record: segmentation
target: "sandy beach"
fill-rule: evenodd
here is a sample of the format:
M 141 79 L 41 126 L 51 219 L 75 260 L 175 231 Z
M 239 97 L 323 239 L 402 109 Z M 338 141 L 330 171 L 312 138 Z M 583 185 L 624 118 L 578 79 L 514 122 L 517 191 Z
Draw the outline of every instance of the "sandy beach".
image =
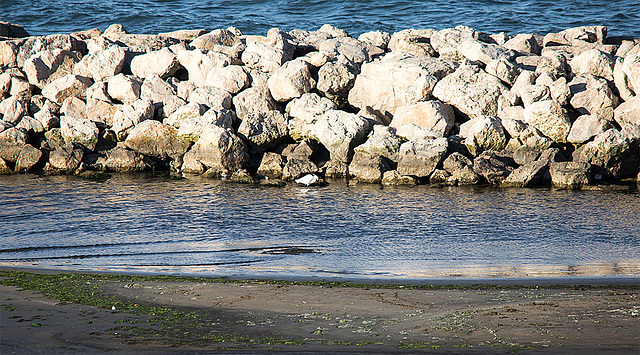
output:
M 446 286 L 414 288 L 410 286 L 349 286 L 331 283 L 308 285 L 285 282 L 245 281 L 222 281 L 183 278 L 86 275 L 31 270 L 16 275 L 12 270 L 3 270 L 0 288 L 1 304 L 0 353 L 11 354 L 57 353 L 183 354 L 220 353 L 457 353 L 519 353 L 526 354 L 549 353 L 637 354 L 640 349 L 640 288 L 636 286 L 466 286 Z M 19 287 L 7 285 L 10 279 L 39 279 L 43 274 L 47 277 L 39 288 L 64 289 L 68 298 L 79 300 L 74 302 L 45 297 L 46 292 L 26 291 Z M 90 297 L 106 301 L 99 305 L 89 305 L 82 294 L 91 285 Z M 134 311 L 144 305 L 143 312 Z

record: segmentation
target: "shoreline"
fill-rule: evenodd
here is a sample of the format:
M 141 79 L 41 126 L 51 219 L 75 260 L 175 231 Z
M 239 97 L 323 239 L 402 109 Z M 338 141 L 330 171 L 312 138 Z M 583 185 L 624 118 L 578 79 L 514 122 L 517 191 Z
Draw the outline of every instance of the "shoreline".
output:
M 271 353 L 275 352 L 304 353 L 344 352 L 349 353 L 506 353 L 591 353 L 636 354 L 640 345 L 640 335 L 636 327 L 640 311 L 637 302 L 640 286 L 544 286 L 540 287 L 512 286 L 440 286 L 429 288 L 355 286 L 326 283 L 313 286 L 286 282 L 273 283 L 243 280 L 215 280 L 203 278 L 151 277 L 93 274 L 52 273 L 46 270 L 18 274 L 0 267 L 2 298 L 2 352 L 23 354 L 39 351 L 62 353 L 105 353 L 117 351 L 124 354 L 169 353 Z M 18 288 L 6 285 L 9 278 L 15 278 Z M 20 286 L 42 291 L 21 291 Z

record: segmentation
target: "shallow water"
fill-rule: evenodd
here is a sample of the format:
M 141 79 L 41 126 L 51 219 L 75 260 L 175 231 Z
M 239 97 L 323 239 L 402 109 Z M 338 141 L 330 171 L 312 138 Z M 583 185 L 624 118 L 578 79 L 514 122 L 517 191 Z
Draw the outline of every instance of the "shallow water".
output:
M 287 31 L 296 28 L 308 30 L 318 29 L 322 24 L 329 23 L 346 30 L 353 36 L 372 30 L 396 31 L 409 28 L 429 28 L 440 29 L 462 25 L 466 25 L 478 30 L 494 33 L 504 31 L 510 34 L 533 32 L 544 34 L 582 25 L 608 25 L 610 35 L 618 36 L 622 35 L 640 37 L 640 7 L 635 0 L 572 0 L 564 1 L 542 0 L 492 0 L 470 1 L 452 0 L 408 1 L 404 0 L 374 1 L 335 0 L 331 1 L 307 0 L 258 0 L 236 1 L 164 0 L 111 0 L 99 1 L 77 0 L 35 0 L 27 2 L 20 0 L 2 0 L 0 4 L 0 20 L 21 24 L 33 35 L 67 33 L 96 27 L 103 31 L 109 24 L 120 23 L 132 33 L 156 33 L 181 29 L 213 29 L 235 26 L 247 34 L 265 34 L 270 27 L 278 27 Z
M 567 191 L 547 189 L 431 188 L 424 186 L 405 188 L 356 185 L 334 182 L 325 187 L 307 188 L 289 185 L 283 188 L 253 187 L 200 178 L 176 180 L 119 174 L 104 182 L 85 181 L 71 176 L 0 176 L 0 266 L 11 266 L 123 272 L 245 277 L 400 280 L 579 277 L 612 278 L 639 278 L 640 272 L 640 196 L 637 192 Z

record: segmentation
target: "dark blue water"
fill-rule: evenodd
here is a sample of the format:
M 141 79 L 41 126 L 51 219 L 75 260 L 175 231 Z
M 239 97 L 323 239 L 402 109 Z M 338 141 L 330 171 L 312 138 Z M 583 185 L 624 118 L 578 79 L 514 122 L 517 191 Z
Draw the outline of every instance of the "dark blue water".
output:
M 567 191 L 544 189 L 432 188 L 421 186 L 410 188 L 382 188 L 376 185 L 350 186 L 336 181 L 325 187 L 307 188 L 290 185 L 283 188 L 250 187 L 201 178 L 175 179 L 117 176 L 105 182 L 93 182 L 65 176 L 47 177 L 17 175 L 0 177 L 0 266 L 10 266 L 122 272 L 247 277 L 401 280 L 516 278 L 622 278 L 640 280 L 640 195 L 636 192 Z
M 68 33 L 97 27 L 101 30 L 114 23 L 121 23 L 132 33 L 156 33 L 181 29 L 212 29 L 236 26 L 245 34 L 265 34 L 269 28 L 278 27 L 284 30 L 299 29 L 314 30 L 327 23 L 346 30 L 353 36 L 372 30 L 396 31 L 409 28 L 427 28 L 440 29 L 462 25 L 490 33 L 505 32 L 512 34 L 535 32 L 543 34 L 581 25 L 607 25 L 611 36 L 622 35 L 640 37 L 640 6 L 637 0 L 569 0 L 565 1 L 549 0 L 499 0 L 465 1 L 456 0 L 414 1 L 397 0 L 389 1 L 306 0 L 234 1 L 170 0 L 108 0 L 104 1 L 84 0 L 0 0 L 0 20 L 21 24 L 33 35 L 43 35 L 56 33 Z

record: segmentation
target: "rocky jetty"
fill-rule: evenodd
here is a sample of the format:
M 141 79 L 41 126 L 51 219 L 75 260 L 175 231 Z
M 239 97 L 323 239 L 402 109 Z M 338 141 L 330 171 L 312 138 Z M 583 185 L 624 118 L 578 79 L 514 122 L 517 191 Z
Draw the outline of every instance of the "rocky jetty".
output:
M 585 26 L 547 34 L 488 34 L 463 26 L 441 30 L 409 29 L 391 34 L 377 30 L 352 38 L 345 31 L 326 24 L 316 31 L 270 29 L 265 36 L 245 35 L 235 28 L 208 30 L 184 30 L 154 35 L 130 34 L 120 25 L 110 25 L 104 32 L 94 29 L 70 34 L 30 36 L 21 26 L 0 22 L 0 173 L 41 172 L 48 174 L 79 174 L 93 171 L 118 172 L 165 170 L 178 174 L 200 174 L 244 182 L 258 181 L 265 176 L 290 182 L 312 172 L 324 178 L 344 178 L 366 183 L 471 185 L 480 184 L 521 187 L 546 186 L 577 188 L 629 179 L 640 180 L 640 39 L 607 36 L 606 26 Z

